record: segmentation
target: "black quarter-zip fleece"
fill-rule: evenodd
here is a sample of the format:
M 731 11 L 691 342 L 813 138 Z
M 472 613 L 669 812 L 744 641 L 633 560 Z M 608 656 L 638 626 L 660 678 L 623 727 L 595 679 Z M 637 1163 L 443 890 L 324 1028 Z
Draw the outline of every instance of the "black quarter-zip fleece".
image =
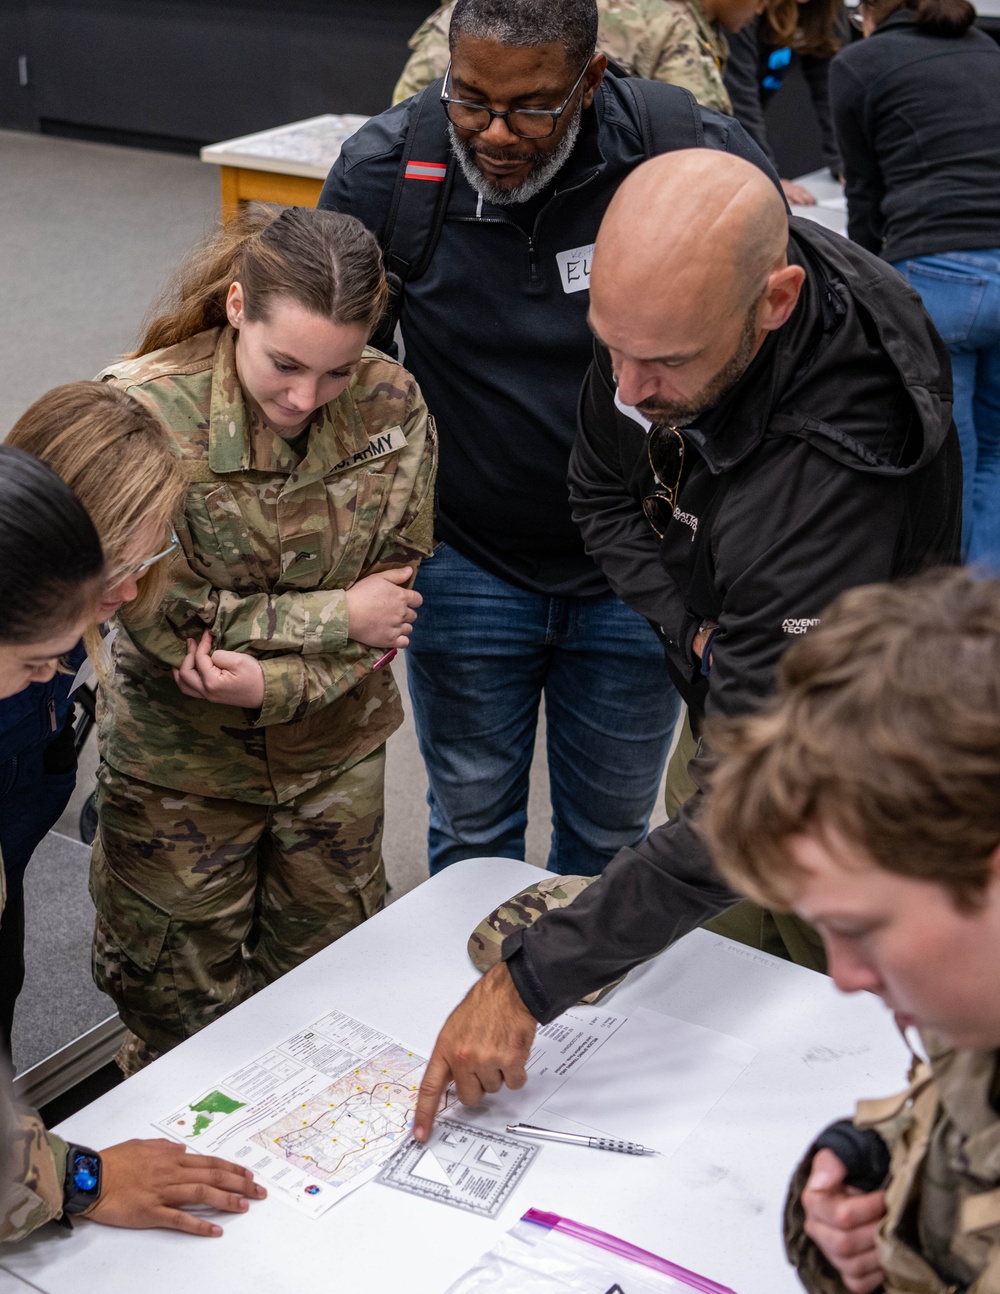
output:
M 482 201 L 460 172 L 456 174 L 440 239 L 426 274 L 406 286 L 400 322 L 407 368 L 415 375 L 437 423 L 440 440 L 437 536 L 495 575 L 532 592 L 583 597 L 606 593 L 608 583 L 585 549 L 570 512 L 566 480 L 580 388 L 590 363 L 593 342 L 587 324 L 588 290 L 566 290 L 557 257 L 577 250 L 584 261 L 619 183 L 646 158 L 643 143 L 622 88 L 610 77 L 604 80 L 584 117 L 575 150 L 548 190 L 524 206 L 500 207 Z M 414 98 L 374 118 L 346 144 L 325 185 L 319 206 L 354 214 L 382 239 Z M 704 145 L 744 157 L 775 177 L 763 154 L 734 120 L 702 107 Z

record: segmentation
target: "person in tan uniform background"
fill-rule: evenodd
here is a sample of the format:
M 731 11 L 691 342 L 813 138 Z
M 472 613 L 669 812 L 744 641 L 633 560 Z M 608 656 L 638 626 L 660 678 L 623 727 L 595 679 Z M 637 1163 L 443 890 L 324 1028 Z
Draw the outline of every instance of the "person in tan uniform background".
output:
M 787 1252 L 809 1294 L 991 1294 L 1000 1288 L 1000 832 L 1000 582 L 953 569 L 900 585 L 872 585 L 847 592 L 826 611 L 823 621 L 785 655 L 774 702 L 754 716 L 712 726 L 708 739 L 723 756 L 709 790 L 702 827 L 726 879 L 763 905 L 794 910 L 822 933 L 831 975 L 842 992 L 874 992 L 894 1011 L 899 1028 L 918 1027 L 925 1059 L 914 1058 L 908 1090 L 888 1099 L 860 1101 L 854 1119 L 835 1124 L 816 1140 L 793 1179 L 785 1214 Z
M 184 1147 L 161 1140 L 131 1140 L 98 1153 L 71 1145 L 46 1130 L 39 1113 L 14 1101 L 5 1060 L 0 1060 L 0 1241 L 18 1241 L 48 1222 L 78 1214 L 109 1225 L 134 1228 L 167 1227 L 205 1236 L 221 1235 L 218 1225 L 183 1212 L 181 1206 L 194 1203 L 241 1213 L 250 1199 L 266 1195 L 247 1170 L 216 1158 L 188 1155 Z M 0 444 L 0 697 L 13 696 L 30 684 L 52 678 L 62 657 L 94 623 L 109 592 L 108 575 L 112 573 L 92 521 L 77 497 L 51 468 L 20 450 Z M 127 396 L 102 401 L 110 435 L 117 424 L 134 424 Z M 80 1157 L 100 1164 L 97 1183 L 81 1193 L 74 1169 Z M 65 428 L 58 417 L 62 390 L 34 405 L 50 417 L 54 439 Z M 149 555 L 133 544 L 132 556 L 136 563 Z M 0 857 L 0 913 L 3 908 L 3 869 Z
M 598 50 L 623 67 L 632 76 L 678 84 L 690 90 L 701 104 L 730 115 L 733 107 L 722 79 L 729 53 L 724 30 L 736 32 L 763 9 L 763 0 L 597 0 L 599 19 Z M 411 56 L 394 90 L 393 104 L 401 102 L 445 74 L 449 62 L 448 31 L 455 0 L 432 13 L 410 40 Z
M 400 365 L 366 346 L 386 302 L 379 246 L 358 220 L 294 207 L 277 215 L 258 207 L 229 222 L 180 274 L 172 310 L 152 321 L 135 357 L 108 368 L 101 377 L 155 409 L 171 433 L 188 482 L 162 613 L 147 624 L 122 611 L 99 722 L 98 826 L 90 884 L 97 909 L 93 973 L 133 1033 L 118 1059 L 127 1073 L 175 1045 L 381 909 L 386 885 L 381 851 L 385 741 L 402 721 L 402 707 L 387 659 L 406 644 L 421 598 L 407 586 L 431 543 L 436 436 L 417 385 Z

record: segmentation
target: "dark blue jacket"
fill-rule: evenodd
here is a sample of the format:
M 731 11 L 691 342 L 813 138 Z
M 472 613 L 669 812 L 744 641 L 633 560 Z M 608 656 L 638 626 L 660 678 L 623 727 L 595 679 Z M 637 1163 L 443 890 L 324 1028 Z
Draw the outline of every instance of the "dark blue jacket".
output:
M 48 683 L 31 685 L 16 695 L 0 700 L 0 765 L 19 755 L 30 747 L 48 744 L 62 729 L 72 706 L 69 694 L 75 675 L 87 655 L 81 642 L 66 658 L 67 673 L 58 672 Z
M 437 535 L 480 566 L 518 586 L 542 594 L 589 596 L 607 592 L 606 580 L 588 555 L 570 514 L 566 476 L 575 433 L 578 396 L 592 357 L 585 270 L 603 215 L 622 180 L 647 157 L 623 84 L 607 76 L 585 114 L 576 149 L 552 186 L 530 203 L 499 208 L 482 202 L 460 172 L 456 176 L 437 249 L 425 275 L 407 285 L 401 319 L 406 367 L 416 376 L 441 435 Z M 355 215 L 380 238 L 386 224 L 414 97 L 373 119 L 347 142 L 324 187 L 318 206 Z M 701 108 L 705 145 L 744 157 L 774 176 L 764 156 L 735 120 Z M 448 126 L 442 109 L 441 131 Z

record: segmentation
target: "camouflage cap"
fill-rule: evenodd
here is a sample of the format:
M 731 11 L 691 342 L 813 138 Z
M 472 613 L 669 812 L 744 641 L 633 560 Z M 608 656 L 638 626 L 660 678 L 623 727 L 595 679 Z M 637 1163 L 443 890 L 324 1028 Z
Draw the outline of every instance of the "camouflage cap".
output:
M 485 973 L 500 961 L 503 942 L 507 936 L 519 929 L 527 928 L 546 912 L 568 906 L 598 877 L 580 876 L 553 876 L 527 887 L 502 904 L 481 921 L 472 932 L 467 945 L 470 958 L 478 970 Z M 600 1000 L 621 982 L 621 978 L 582 999 L 582 1004 L 592 1004 Z

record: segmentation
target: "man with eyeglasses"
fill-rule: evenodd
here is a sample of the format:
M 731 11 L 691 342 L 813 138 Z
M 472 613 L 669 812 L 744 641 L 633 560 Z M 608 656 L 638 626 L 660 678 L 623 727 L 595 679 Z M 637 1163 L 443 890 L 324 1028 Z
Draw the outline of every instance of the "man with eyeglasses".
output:
M 371 121 L 346 145 L 325 186 L 319 205 L 357 215 L 388 246 L 387 263 L 402 291 L 400 321 L 406 365 L 418 379 L 441 436 L 436 551 L 417 576 L 425 607 L 407 653 L 407 672 L 417 729 L 429 777 L 431 871 L 472 856 L 524 857 L 529 772 L 541 699 L 545 696 L 553 830 L 548 866 L 556 872 L 595 876 L 619 849 L 645 837 L 679 705 L 654 630 L 614 595 L 585 549 L 570 515 L 566 478 L 579 393 L 592 353 L 587 317 L 590 256 L 601 219 L 620 182 L 655 148 L 682 147 L 697 133 L 715 153 L 733 152 L 767 167 L 738 124 L 698 105 L 679 87 L 605 78 L 606 58 L 595 53 L 597 10 L 594 0 L 459 0 L 450 27 L 452 63 L 446 79 Z M 421 274 L 395 249 L 394 234 L 408 203 L 433 194 L 436 242 Z
M 626 180 L 609 209 L 597 241 L 589 311 L 597 349 L 581 402 L 581 422 L 568 476 L 574 517 L 613 589 L 660 630 L 671 674 L 686 701 L 697 733 L 705 716 L 745 714 L 770 693 L 781 652 L 820 621 L 827 605 L 842 591 L 958 560 L 961 518 L 961 466 L 947 354 L 915 292 L 878 258 L 813 222 L 790 217 L 763 174 L 739 159 L 690 149 L 653 159 Z M 736 902 L 697 834 L 697 818 L 712 759 L 701 748 L 692 764 L 696 796 L 637 848 L 626 848 L 572 903 L 509 935 L 496 964 L 447 1020 L 428 1065 L 415 1118 L 418 1140 L 427 1136 L 442 1092 L 451 1080 L 467 1105 L 504 1085 L 520 1088 L 537 1021 L 545 1023 Z M 731 929 L 752 944 L 755 931 Z

